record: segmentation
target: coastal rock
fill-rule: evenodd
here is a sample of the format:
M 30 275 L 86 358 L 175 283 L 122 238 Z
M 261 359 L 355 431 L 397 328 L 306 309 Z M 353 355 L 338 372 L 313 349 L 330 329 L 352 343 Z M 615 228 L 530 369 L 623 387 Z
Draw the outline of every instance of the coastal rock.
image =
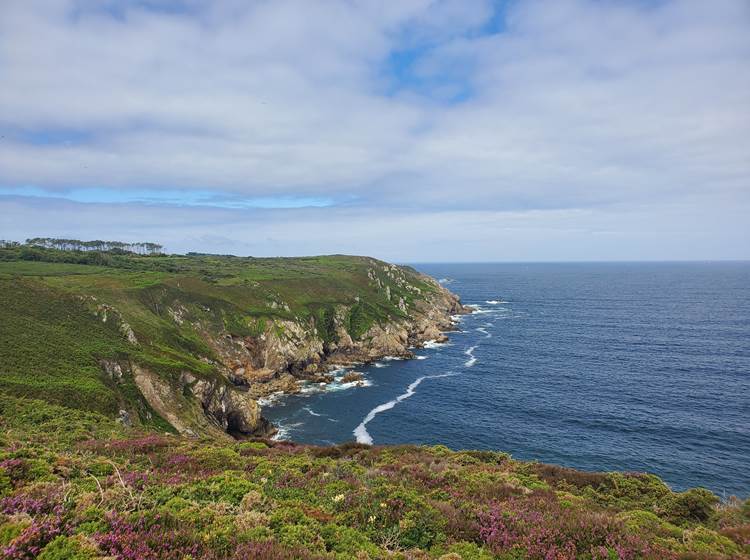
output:
M 354 371 L 349 371 L 341 378 L 341 382 L 343 383 L 362 382 L 364 377 L 362 373 Z
M 273 430 L 269 422 L 261 416 L 260 409 L 256 401 L 246 392 L 242 392 L 220 383 L 203 380 L 198 380 L 191 387 L 193 393 L 200 401 L 207 416 L 215 421 L 223 431 L 236 437 L 247 436 L 259 436 L 263 437 L 271 435 Z
M 222 432 L 237 437 L 269 435 L 274 429 L 262 415 L 257 400 L 273 394 L 300 392 L 300 382 L 329 383 L 335 378 L 327 372 L 338 366 L 368 363 L 390 356 L 405 358 L 413 357 L 412 347 L 421 347 L 429 341 L 447 341 L 446 332 L 454 329 L 452 316 L 472 312 L 461 304 L 459 298 L 430 277 L 412 270 L 370 259 L 366 278 L 379 295 L 365 300 L 358 295 L 351 296 L 350 303 L 339 303 L 303 317 L 268 316 L 248 319 L 248 331 L 241 335 L 242 329 L 229 330 L 225 324 L 210 320 L 213 306 L 182 299 L 179 291 L 172 297 L 155 306 L 177 327 L 190 330 L 202 340 L 210 351 L 209 355 L 199 355 L 195 358 L 210 367 L 212 373 L 183 372 L 177 380 L 168 380 L 135 363 L 128 366 L 135 382 L 149 406 L 181 433 L 191 435 Z M 98 316 L 105 322 L 114 318 L 121 333 L 133 346 L 138 344 L 135 334 L 114 307 L 93 301 Z M 101 366 L 111 379 L 120 380 L 124 373 L 120 363 L 103 361 Z M 278 295 L 272 294 L 273 309 L 290 312 L 291 308 Z M 362 374 L 349 371 L 341 381 L 363 383 Z M 370 314 L 355 324 L 355 314 L 360 313 L 369 306 Z

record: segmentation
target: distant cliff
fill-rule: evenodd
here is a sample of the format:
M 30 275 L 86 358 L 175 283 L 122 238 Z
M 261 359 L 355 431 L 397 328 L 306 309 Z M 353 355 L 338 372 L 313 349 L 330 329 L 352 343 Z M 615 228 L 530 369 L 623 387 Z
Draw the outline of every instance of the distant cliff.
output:
M 37 247 L 0 248 L 0 322 L 4 323 L 0 369 L 0 389 L 11 394 L 41 398 L 56 404 L 104 413 L 130 424 L 160 427 L 187 435 L 230 433 L 235 436 L 268 435 L 274 429 L 262 418 L 257 399 L 273 392 L 297 392 L 301 379 L 328 383 L 333 365 L 367 362 L 390 355 L 408 357 L 412 348 L 443 337 L 453 324 L 451 316 L 467 312 L 456 297 L 433 279 L 409 267 L 397 266 L 367 257 L 337 256 L 262 259 L 206 255 L 171 256 L 67 251 Z

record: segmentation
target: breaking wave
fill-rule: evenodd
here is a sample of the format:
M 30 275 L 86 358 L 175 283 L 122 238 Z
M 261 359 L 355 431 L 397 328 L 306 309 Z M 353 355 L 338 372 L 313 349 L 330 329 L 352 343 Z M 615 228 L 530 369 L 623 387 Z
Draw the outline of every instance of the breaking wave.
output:
M 469 348 L 464 352 L 470 358 L 464 363 L 465 367 L 471 367 L 476 363 L 477 359 L 473 354 L 474 350 L 478 347 L 476 345 Z
M 277 425 L 277 432 L 273 435 L 271 439 L 277 441 L 286 441 L 291 439 L 291 433 L 294 429 L 303 425 L 303 422 L 296 422 L 298 423 L 280 424 Z
M 475 330 L 484 334 L 485 334 L 485 338 L 491 338 L 492 336 L 492 334 L 487 331 L 484 327 L 478 327 L 480 328 L 476 328 Z
M 426 379 L 430 379 L 448 377 L 456 375 L 455 373 L 444 374 L 420 377 L 408 386 L 406 392 L 398 396 L 394 399 L 378 406 L 372 409 L 358 426 L 353 431 L 357 442 L 370 445 L 373 445 L 373 439 L 367 430 L 366 425 L 370 422 L 380 413 L 391 409 L 404 400 L 414 395 L 418 386 Z

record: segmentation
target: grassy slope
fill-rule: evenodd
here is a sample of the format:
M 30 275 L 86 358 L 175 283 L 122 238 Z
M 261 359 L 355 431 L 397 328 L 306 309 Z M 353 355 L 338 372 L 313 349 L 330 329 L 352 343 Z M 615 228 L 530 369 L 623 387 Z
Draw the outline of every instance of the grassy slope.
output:
M 57 404 L 114 415 L 124 402 L 139 410 L 142 421 L 164 425 L 140 398 L 132 384 L 108 384 L 98 363 L 101 359 L 126 356 L 169 379 L 185 369 L 204 376 L 214 375 L 214 368 L 201 358 L 213 358 L 213 353 L 189 322 L 178 326 L 167 310 L 177 302 L 217 333 L 226 331 L 236 335 L 260 334 L 278 319 L 314 320 L 326 338 L 325 326 L 335 304 L 353 305 L 349 327 L 354 338 L 362 334 L 373 323 L 404 315 L 396 306 L 374 287 L 367 276 L 373 260 L 359 257 L 329 256 L 288 259 L 278 258 L 261 259 L 197 255 L 187 256 L 144 256 L 83 253 L 28 249 L 0 250 L 0 389 L 11 394 L 40 398 Z M 133 329 L 140 344 L 138 348 L 127 343 L 113 320 L 103 324 L 93 313 L 100 302 L 114 307 Z M 414 294 L 397 286 L 379 271 L 382 281 L 390 286 L 395 301 L 402 296 L 410 305 Z M 413 274 L 409 281 L 424 290 L 433 289 Z M 80 296 L 95 296 L 97 301 L 81 300 Z
M 0 395 L 0 557 L 12 559 L 89 559 L 94 558 L 192 560 L 244 559 L 379 558 L 466 560 L 515 559 L 714 559 L 747 558 L 750 551 L 750 502 L 716 506 L 714 497 L 702 489 L 674 494 L 656 476 L 585 473 L 515 460 L 500 452 L 453 452 L 445 448 L 407 446 L 370 448 L 353 444 L 323 449 L 278 442 L 211 442 L 129 432 L 101 415 Z

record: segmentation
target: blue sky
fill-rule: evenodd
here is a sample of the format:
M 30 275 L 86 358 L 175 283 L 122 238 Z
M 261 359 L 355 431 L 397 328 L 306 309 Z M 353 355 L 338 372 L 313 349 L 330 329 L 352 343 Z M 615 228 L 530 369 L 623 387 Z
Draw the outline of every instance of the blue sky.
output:
M 150 239 L 172 250 L 267 255 L 355 253 L 402 261 L 697 259 L 750 258 L 750 9 L 746 0 L 405 0 L 385 3 L 372 0 L 179 1 L 7 0 L 0 5 L 0 238 L 21 239 L 34 236 Z

